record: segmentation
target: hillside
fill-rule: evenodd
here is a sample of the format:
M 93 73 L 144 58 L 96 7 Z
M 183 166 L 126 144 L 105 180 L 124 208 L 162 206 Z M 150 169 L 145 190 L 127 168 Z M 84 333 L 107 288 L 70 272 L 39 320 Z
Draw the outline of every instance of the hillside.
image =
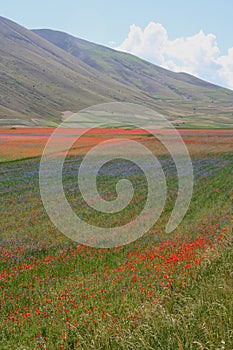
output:
M 201 117 L 200 121 L 204 127 L 216 124 L 226 126 L 233 124 L 233 91 L 212 84 L 185 73 L 175 73 L 152 64 L 132 55 L 124 53 L 74 37 L 66 33 L 61 32 L 48 29 L 39 29 L 34 32 L 55 45 L 83 61 L 91 67 L 97 69 L 98 71 L 106 74 L 114 80 L 130 87 L 136 88 L 148 96 L 153 97 L 155 107 L 167 115 L 178 124 L 185 124 L 190 122 L 194 126 L 199 123 L 197 116 Z M 221 114 L 221 120 L 218 119 Z
M 69 110 L 75 112 L 85 107 L 104 102 L 117 101 L 131 102 L 142 104 L 160 111 L 167 115 L 177 124 L 185 126 L 198 124 L 202 122 L 204 127 L 209 125 L 227 127 L 233 122 L 233 91 L 219 87 L 184 73 L 174 73 L 149 63 L 129 54 L 118 52 L 100 45 L 94 44 L 61 32 L 45 29 L 31 31 L 5 18 L 0 17 L 0 53 L 1 57 L 0 66 L 1 71 L 0 84 L 0 125 L 18 124 L 31 125 L 55 125 L 61 120 L 62 112 Z
M 0 118 L 9 120 L 16 118 L 20 118 L 28 124 L 38 123 L 43 119 L 47 121 L 50 126 L 52 121 L 59 122 L 62 111 L 71 110 L 76 111 L 90 105 L 116 100 L 124 100 L 127 95 L 132 102 L 139 100 L 143 101 L 144 97 L 142 93 L 138 91 L 137 98 L 132 97 L 135 93 L 134 89 L 125 87 L 124 85 L 113 81 L 108 77 L 91 68 L 80 60 L 50 43 L 34 33 L 4 18 L 0 18 L 0 50 L 1 60 L 0 67 L 1 71 L 0 88 L 1 93 L 0 102 Z

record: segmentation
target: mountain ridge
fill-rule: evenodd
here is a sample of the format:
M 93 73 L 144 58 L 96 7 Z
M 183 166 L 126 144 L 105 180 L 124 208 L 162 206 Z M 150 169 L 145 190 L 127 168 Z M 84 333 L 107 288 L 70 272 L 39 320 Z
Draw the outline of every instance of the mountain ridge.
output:
M 50 29 L 41 29 L 29 30 L 8 19 L 0 17 L 0 52 L 1 58 L 0 67 L 1 71 L 0 88 L 1 93 L 0 102 L 0 126 L 5 123 L 14 124 L 14 118 L 28 125 L 55 125 L 61 121 L 62 113 L 67 110 L 74 112 L 95 104 L 116 101 L 136 103 L 141 104 L 165 114 L 172 120 L 182 119 L 180 124 L 185 125 L 187 119 L 192 120 L 205 117 L 213 121 L 221 114 L 230 120 L 225 120 L 226 127 L 232 122 L 233 104 L 233 91 L 215 85 L 185 73 L 175 73 L 141 59 L 135 56 L 80 39 L 66 33 Z

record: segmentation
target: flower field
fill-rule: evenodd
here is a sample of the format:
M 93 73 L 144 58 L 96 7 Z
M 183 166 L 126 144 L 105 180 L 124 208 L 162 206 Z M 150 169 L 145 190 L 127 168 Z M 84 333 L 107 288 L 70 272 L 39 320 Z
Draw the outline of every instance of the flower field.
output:
M 120 132 L 95 130 L 95 134 L 85 135 L 79 144 L 74 145 L 65 162 L 63 177 L 66 196 L 74 211 L 91 222 L 97 222 L 96 214 L 83 204 L 76 182 L 76 174 L 83 155 L 93 145 L 112 136 L 116 137 L 129 136 L 157 153 L 166 177 L 168 189 L 166 204 L 161 217 L 148 233 L 136 241 L 124 246 L 110 249 L 100 249 L 83 246 L 68 239 L 55 228 L 49 219 L 41 201 L 39 187 L 39 165 L 41 153 L 52 130 L 46 129 L 0 130 L 0 187 L 1 197 L 0 216 L 1 220 L 0 235 L 0 349 L 154 349 L 168 350 L 197 349 L 233 350 L 232 254 L 233 150 L 233 132 L 229 130 L 219 131 L 206 131 L 182 130 L 181 134 L 191 154 L 194 173 L 194 192 L 190 207 L 183 221 L 173 233 L 165 233 L 165 227 L 173 207 L 177 193 L 176 169 L 172 160 L 161 145 L 154 139 L 132 130 Z M 108 217 L 103 215 L 98 218 L 99 226 L 125 224 L 143 208 L 146 191 L 145 178 L 134 166 L 120 161 L 110 163 L 99 175 L 98 188 L 104 198 L 115 198 L 114 183 L 123 176 L 129 179 L 137 188 L 132 205 L 121 213 Z

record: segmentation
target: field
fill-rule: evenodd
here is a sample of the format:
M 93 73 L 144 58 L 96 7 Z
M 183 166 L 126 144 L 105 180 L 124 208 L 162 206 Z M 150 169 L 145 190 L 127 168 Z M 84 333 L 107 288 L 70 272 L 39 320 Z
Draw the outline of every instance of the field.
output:
M 174 162 L 161 144 L 154 138 L 132 130 L 99 130 L 83 136 L 79 144 L 75 144 L 66 159 L 63 174 L 63 182 L 66 196 L 74 211 L 88 221 L 98 222 L 98 226 L 124 224 L 128 222 L 142 210 L 147 192 L 145 179 L 142 173 L 130 163 L 120 160 L 110 162 L 98 176 L 98 189 L 104 198 L 110 200 L 115 198 L 115 183 L 123 177 L 130 180 L 136 189 L 132 204 L 119 214 L 99 216 L 83 203 L 77 184 L 77 170 L 84 154 L 95 144 L 112 136 L 117 137 L 126 136 L 140 142 L 157 154 L 166 176 L 168 190 L 166 203 L 162 215 L 149 232 L 139 239 L 125 246 L 108 249 L 92 248 L 71 241 L 54 227 L 44 209 L 39 192 L 39 172 L 40 156 L 52 129 L 37 129 L 0 130 L 0 170 L 1 214 L 0 275 L 0 349 L 120 349 L 124 350 L 139 349 L 184 350 L 194 349 L 233 350 L 233 345 L 232 250 L 233 152 L 233 130 L 179 130 L 192 157 L 194 176 L 194 192 L 190 207 L 184 219 L 174 232 L 165 234 L 165 227 L 175 202 L 178 186 Z

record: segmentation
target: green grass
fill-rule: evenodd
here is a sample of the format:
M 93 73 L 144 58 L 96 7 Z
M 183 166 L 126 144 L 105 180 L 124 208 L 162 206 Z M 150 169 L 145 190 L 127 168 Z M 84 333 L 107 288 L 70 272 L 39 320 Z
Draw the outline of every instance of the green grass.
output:
M 0 295 L 1 308 L 0 323 L 0 349 L 7 349 L 127 349 L 157 349 L 166 350 L 195 349 L 232 350 L 232 334 L 232 202 L 233 198 L 232 185 L 232 153 L 193 157 L 195 176 L 194 195 L 188 212 L 182 223 L 173 234 L 164 234 L 164 228 L 173 207 L 177 189 L 175 170 L 170 159 L 166 157 L 161 158 L 166 174 L 169 190 L 165 209 L 161 218 L 148 233 L 138 240 L 126 246 L 114 249 L 96 249 L 81 246 L 71 241 L 56 230 L 48 218 L 40 199 L 38 184 L 38 158 L 0 164 L 1 184 L 1 200 Z M 77 165 L 80 159 L 69 157 L 66 162 L 63 180 L 67 197 L 76 212 L 86 215 L 86 220 L 97 222 L 97 214 L 83 205 L 75 184 Z M 103 225 L 129 221 L 142 207 L 146 192 L 146 188 L 142 174 L 137 173 L 128 175 L 136 189 L 134 205 L 122 212 L 121 216 L 109 217 L 98 215 L 98 224 Z M 98 190 L 109 199 L 114 193 L 114 183 L 118 180 L 103 174 L 98 179 Z M 121 170 L 131 169 L 120 163 Z M 110 166 L 115 167 L 114 161 Z
M 83 349 L 135 349 L 148 350 L 152 349 L 169 350 L 197 349 L 214 350 L 220 349 L 231 350 L 233 345 L 233 307 L 232 292 L 233 286 L 232 273 L 233 251 L 232 242 L 227 242 L 216 251 L 211 253 L 199 268 L 194 273 L 184 291 L 174 288 L 166 298 L 166 303 L 159 303 L 152 308 L 150 305 L 140 305 L 137 309 L 140 316 L 137 324 L 128 328 L 122 329 L 117 337 L 113 335 L 105 329 L 100 329 L 92 346 L 93 339 L 91 335 L 83 336 L 84 344 Z M 71 338 L 72 330 L 69 335 Z

